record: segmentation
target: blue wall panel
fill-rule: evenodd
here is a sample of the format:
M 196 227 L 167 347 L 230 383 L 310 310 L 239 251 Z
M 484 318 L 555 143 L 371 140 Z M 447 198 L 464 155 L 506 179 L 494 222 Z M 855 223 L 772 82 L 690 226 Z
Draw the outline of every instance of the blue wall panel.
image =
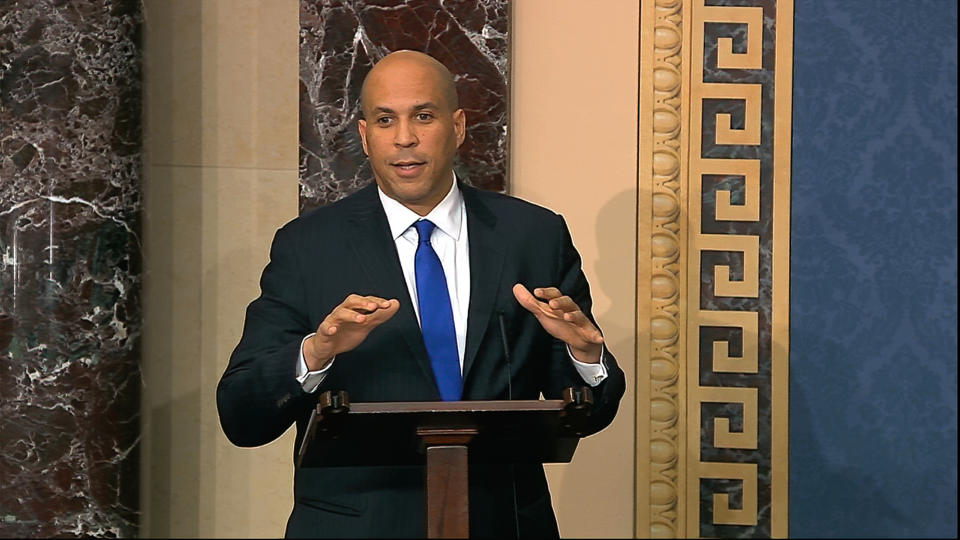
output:
M 794 117 L 791 248 L 790 536 L 857 537 L 953 536 L 957 535 L 957 7 L 953 0 L 913 1 L 875 0 L 811 1 L 796 2 L 794 60 Z

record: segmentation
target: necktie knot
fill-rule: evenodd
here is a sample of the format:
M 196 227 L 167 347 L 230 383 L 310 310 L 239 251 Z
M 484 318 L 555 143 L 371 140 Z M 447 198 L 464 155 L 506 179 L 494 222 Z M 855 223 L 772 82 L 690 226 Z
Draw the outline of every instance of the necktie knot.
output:
M 418 233 L 418 244 L 429 244 L 432 232 L 436 228 L 435 224 L 428 220 L 418 220 L 414 225 Z

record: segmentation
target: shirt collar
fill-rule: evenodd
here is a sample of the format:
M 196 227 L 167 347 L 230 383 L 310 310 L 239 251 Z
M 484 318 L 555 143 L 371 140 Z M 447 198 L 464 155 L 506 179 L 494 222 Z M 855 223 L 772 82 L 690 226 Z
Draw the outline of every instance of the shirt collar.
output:
M 448 193 L 427 215 L 422 217 L 387 195 L 377 186 L 379 198 L 386 214 L 392 237 L 395 241 L 417 221 L 421 219 L 426 219 L 434 223 L 436 227 L 455 240 L 459 240 L 459 236 L 461 228 L 463 203 L 462 194 L 457 184 L 455 175 L 452 175 L 452 184 Z

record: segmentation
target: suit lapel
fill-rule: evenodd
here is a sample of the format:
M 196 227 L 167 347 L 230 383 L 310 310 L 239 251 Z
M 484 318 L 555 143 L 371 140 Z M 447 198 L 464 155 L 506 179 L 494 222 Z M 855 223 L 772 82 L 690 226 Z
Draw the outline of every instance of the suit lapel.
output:
M 464 361 L 463 375 L 465 394 L 470 370 L 477 355 L 480 344 L 489 325 L 501 285 L 500 280 L 503 258 L 502 235 L 498 234 L 496 217 L 481 199 L 475 189 L 461 184 L 467 216 L 470 265 L 470 299 Z
M 357 260 L 372 283 L 376 285 L 383 298 L 397 298 L 400 302 L 400 307 L 393 319 L 384 324 L 394 324 L 403 337 L 424 374 L 436 391 L 436 386 L 420 330 L 401 268 L 395 244 L 391 236 L 388 223 L 377 193 L 376 184 L 357 192 L 356 206 L 345 224 L 345 237 L 353 240 L 351 243 Z

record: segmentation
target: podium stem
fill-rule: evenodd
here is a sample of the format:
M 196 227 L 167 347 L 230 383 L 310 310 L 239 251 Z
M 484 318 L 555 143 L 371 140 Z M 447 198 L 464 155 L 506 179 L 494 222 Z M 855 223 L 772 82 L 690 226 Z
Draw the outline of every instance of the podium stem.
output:
M 421 430 L 417 430 L 426 446 L 426 521 L 428 538 L 469 538 L 469 518 L 468 449 L 466 444 L 477 431 L 472 429 L 458 430 Z

